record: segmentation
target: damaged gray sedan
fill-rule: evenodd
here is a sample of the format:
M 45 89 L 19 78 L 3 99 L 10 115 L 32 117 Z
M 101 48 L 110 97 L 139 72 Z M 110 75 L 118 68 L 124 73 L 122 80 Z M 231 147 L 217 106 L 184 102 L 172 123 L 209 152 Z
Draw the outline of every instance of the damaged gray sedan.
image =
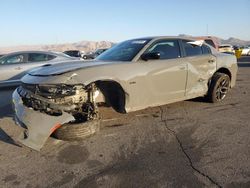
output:
M 195 41 L 189 38 L 171 37 L 150 37 L 138 39 L 130 40 L 121 43 L 106 51 L 95 60 L 83 63 L 81 61 L 77 62 L 66 62 L 61 64 L 51 65 L 35 69 L 22 78 L 22 85 L 16 89 L 13 95 L 13 100 L 15 111 L 15 119 L 18 124 L 25 128 L 24 133 L 20 139 L 23 144 L 39 151 L 48 138 L 52 133 L 59 137 L 68 139 L 88 136 L 98 131 L 100 122 L 99 117 L 99 106 L 103 105 L 107 105 L 111 107 L 116 111 L 120 113 L 126 113 L 138 110 L 203 96 L 212 102 L 219 102 L 225 98 L 230 88 L 235 86 L 237 70 L 237 62 L 234 56 L 220 53 L 207 44 L 201 41 Z

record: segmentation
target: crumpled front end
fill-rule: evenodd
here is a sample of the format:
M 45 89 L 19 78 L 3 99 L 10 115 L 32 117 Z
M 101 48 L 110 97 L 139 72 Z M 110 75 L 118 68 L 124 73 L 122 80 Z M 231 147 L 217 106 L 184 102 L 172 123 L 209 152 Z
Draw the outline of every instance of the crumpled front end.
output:
M 86 87 L 79 85 L 41 85 L 23 84 L 15 90 L 13 94 L 13 102 L 15 113 L 15 119 L 17 124 L 25 128 L 24 133 L 20 136 L 19 141 L 23 144 L 31 148 L 39 151 L 42 147 L 46 141 L 49 136 L 58 128 L 63 124 L 74 121 L 79 122 L 86 121 L 90 119 L 94 119 L 97 114 L 93 97 L 95 94 L 92 86 Z

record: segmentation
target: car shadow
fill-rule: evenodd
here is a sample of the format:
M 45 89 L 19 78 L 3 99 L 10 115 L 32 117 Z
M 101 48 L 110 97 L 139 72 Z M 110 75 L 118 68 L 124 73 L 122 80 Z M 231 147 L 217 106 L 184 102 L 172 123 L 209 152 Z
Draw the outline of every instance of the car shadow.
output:
M 238 61 L 238 66 L 241 67 L 250 67 L 250 62 L 241 62 L 243 63 L 239 62 Z
M 236 61 L 240 62 L 250 62 L 250 56 L 243 56 Z
M 21 146 L 14 141 L 1 127 L 0 130 L 0 141 L 13 145 L 19 147 L 23 147 Z
M 4 118 L 5 117 L 13 117 L 13 113 L 12 104 L 8 104 L 4 106 L 1 106 L 0 119 Z
M 243 67 L 247 68 L 245 67 L 250 67 L 250 56 L 242 56 L 241 58 L 237 60 L 238 62 L 238 67 L 240 67 L 245 68 Z
M 11 87 L 12 88 L 0 88 L 0 97 L 1 95 L 0 100 L 0 119 L 4 118 L 5 117 L 13 117 L 12 102 L 12 94 L 15 88 Z
M 202 103 L 200 102 L 206 103 L 210 103 L 205 99 L 207 98 L 201 97 L 197 97 L 199 98 L 195 98 L 187 100 L 186 101 L 195 102 Z

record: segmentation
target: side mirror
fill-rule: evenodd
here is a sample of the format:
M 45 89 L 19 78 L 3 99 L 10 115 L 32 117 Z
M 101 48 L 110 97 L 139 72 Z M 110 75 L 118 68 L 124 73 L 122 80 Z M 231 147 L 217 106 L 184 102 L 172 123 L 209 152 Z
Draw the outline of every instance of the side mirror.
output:
M 143 59 L 145 61 L 152 59 L 156 59 L 154 60 L 159 59 L 160 59 L 160 52 L 148 52 L 150 53 L 145 53 L 141 55 L 141 59 Z

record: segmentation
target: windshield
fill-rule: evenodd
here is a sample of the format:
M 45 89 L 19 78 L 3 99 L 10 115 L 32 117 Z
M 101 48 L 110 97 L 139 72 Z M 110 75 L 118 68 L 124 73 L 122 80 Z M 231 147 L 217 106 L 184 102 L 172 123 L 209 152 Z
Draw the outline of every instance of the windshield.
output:
M 95 59 L 97 60 L 108 61 L 132 61 L 132 60 L 138 53 L 150 40 L 148 39 L 138 39 L 136 40 L 130 40 L 120 43 L 116 45 L 110 49 L 104 52 L 99 56 Z

